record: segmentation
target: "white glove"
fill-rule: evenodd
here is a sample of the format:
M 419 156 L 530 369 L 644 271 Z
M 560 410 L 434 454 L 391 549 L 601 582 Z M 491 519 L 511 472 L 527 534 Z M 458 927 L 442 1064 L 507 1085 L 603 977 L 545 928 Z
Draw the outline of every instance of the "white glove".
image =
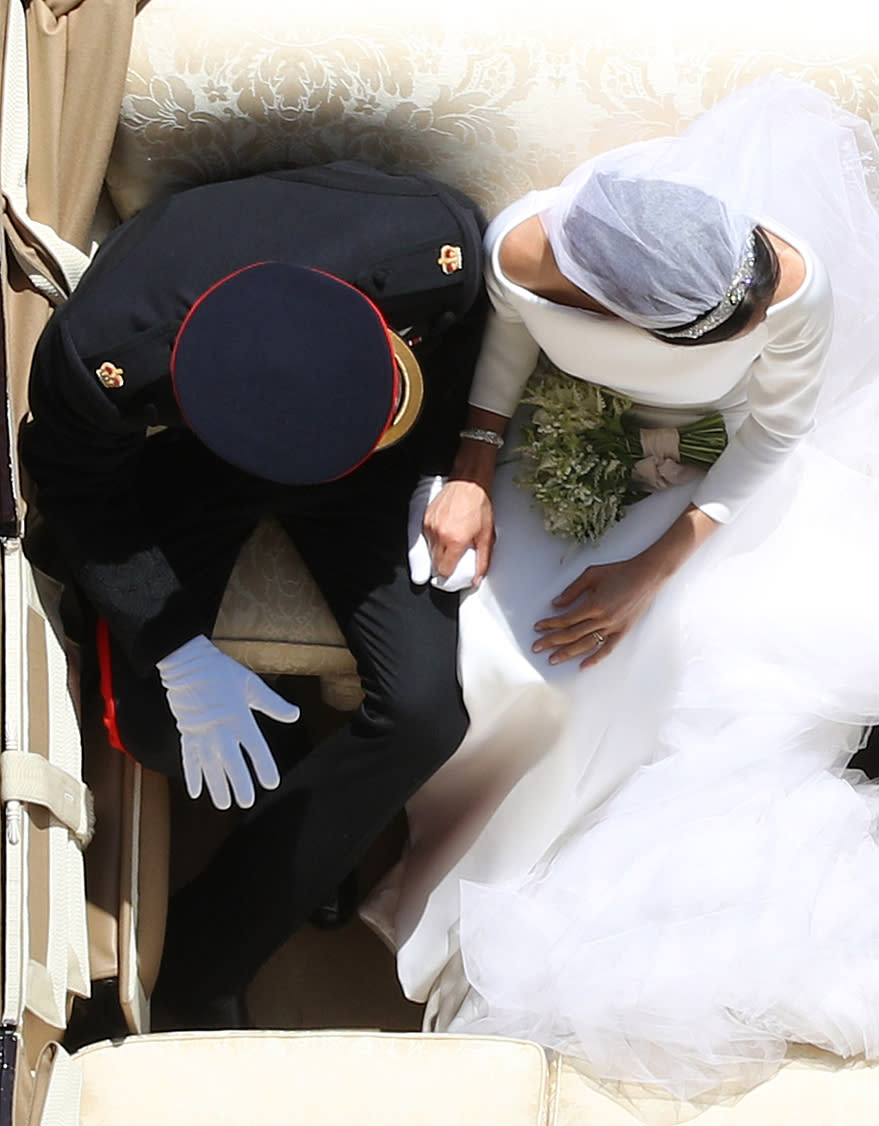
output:
M 200 634 L 158 662 L 157 667 L 180 734 L 182 763 L 187 792 L 191 798 L 199 797 L 204 783 L 216 809 L 229 809 L 233 798 L 239 807 L 246 808 L 254 804 L 255 792 L 245 753 L 250 760 L 257 782 L 266 789 L 276 788 L 281 778 L 276 763 L 252 713 L 254 709 L 281 722 L 293 722 L 299 718 L 299 708 L 282 699 L 253 672 L 225 654 Z
M 430 581 L 432 586 L 443 591 L 452 592 L 464 589 L 472 585 L 476 572 L 476 551 L 473 546 L 466 548 L 450 576 L 444 577 L 433 574 L 433 565 L 431 551 L 423 531 L 423 520 L 427 508 L 446 484 L 447 478 L 438 475 L 421 477 L 410 499 L 408 522 L 409 563 L 410 579 L 417 585 L 423 585 Z

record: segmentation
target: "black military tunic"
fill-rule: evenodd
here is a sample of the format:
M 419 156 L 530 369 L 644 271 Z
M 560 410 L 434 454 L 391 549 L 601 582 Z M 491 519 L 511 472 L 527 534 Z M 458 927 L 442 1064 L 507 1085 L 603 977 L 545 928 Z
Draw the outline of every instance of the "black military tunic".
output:
M 288 769 L 278 790 L 261 796 L 244 826 L 176 905 L 169 937 L 181 966 L 180 978 L 206 993 L 242 987 L 263 960 L 334 886 L 408 797 L 457 747 L 467 723 L 455 674 L 457 597 L 410 584 L 405 560 L 408 498 L 420 472 L 442 472 L 451 461 L 478 346 L 484 302 L 479 288 L 481 217 L 471 201 L 427 177 L 391 177 L 348 163 L 298 171 L 282 171 L 188 190 L 153 204 L 108 237 L 71 299 L 54 314 L 37 347 L 30 382 L 32 418 L 22 436 L 22 460 L 36 487 L 37 505 L 83 600 L 109 627 L 117 720 L 125 747 L 152 768 L 179 776 L 179 743 L 154 664 L 198 633 L 209 634 L 236 554 L 264 513 L 276 514 L 306 560 L 357 660 L 367 698 L 346 726 L 306 754 L 284 752 L 296 729 L 257 717 L 275 754 Z M 168 371 L 175 336 L 190 307 L 210 286 L 236 270 L 258 261 L 281 261 L 322 269 L 356 285 L 377 303 L 393 329 L 409 332 L 425 374 L 425 406 L 411 435 L 338 481 L 310 487 L 279 486 L 247 474 L 213 456 L 182 423 Z M 210 936 L 208 953 L 194 935 Z

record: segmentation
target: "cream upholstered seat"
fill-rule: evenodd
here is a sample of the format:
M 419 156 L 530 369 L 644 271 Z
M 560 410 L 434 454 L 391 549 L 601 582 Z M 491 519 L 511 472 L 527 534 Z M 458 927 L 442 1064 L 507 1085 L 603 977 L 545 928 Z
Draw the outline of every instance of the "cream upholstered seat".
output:
M 316 584 L 297 551 L 276 521 L 264 518 L 242 551 L 230 580 L 214 628 L 213 638 L 220 648 L 244 664 L 264 674 L 312 675 L 320 677 L 323 698 L 331 707 L 344 711 L 356 707 L 362 695 L 355 660 L 346 646 L 345 641 Z
M 817 1052 L 790 1062 L 769 1082 L 744 1094 L 733 1093 L 705 1107 L 686 1106 L 633 1089 L 609 1092 L 558 1055 L 549 1057 L 534 1043 L 492 1037 L 339 1032 L 181 1033 L 142 1037 L 90 1046 L 70 1057 L 54 1044 L 45 1052 L 37 1073 L 34 1098 L 27 1126 L 94 1126 L 125 1121 L 129 1126 L 201 1126 L 237 1126 L 239 1122 L 270 1121 L 280 1126 L 319 1121 L 325 1126 L 535 1126 L 667 1126 L 688 1120 L 701 1109 L 701 1126 L 854 1126 L 874 1121 L 879 1082 L 877 1070 L 856 1064 L 837 1069 Z

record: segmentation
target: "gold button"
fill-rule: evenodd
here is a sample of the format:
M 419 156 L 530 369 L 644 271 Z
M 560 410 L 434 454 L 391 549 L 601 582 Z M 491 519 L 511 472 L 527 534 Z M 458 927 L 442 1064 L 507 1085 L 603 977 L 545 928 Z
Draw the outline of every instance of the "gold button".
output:
M 462 269 L 463 263 L 463 257 L 461 247 L 448 244 L 441 246 L 439 258 L 436 260 L 446 275 L 456 272 Z
M 96 374 L 104 387 L 110 389 L 120 388 L 124 383 L 124 370 L 111 362 L 106 361 L 96 370 Z

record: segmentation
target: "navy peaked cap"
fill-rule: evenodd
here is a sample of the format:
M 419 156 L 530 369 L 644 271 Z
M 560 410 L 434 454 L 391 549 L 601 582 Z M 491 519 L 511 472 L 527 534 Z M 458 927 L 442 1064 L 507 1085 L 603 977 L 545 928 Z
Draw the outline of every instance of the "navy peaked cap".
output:
M 185 421 L 203 443 L 224 460 L 264 479 L 291 485 L 315 484 L 335 479 L 353 470 L 375 450 L 395 412 L 399 388 L 399 376 L 387 328 L 379 311 L 365 295 L 347 283 L 320 271 L 276 261 L 251 265 L 219 281 L 193 304 L 177 335 L 172 356 L 172 376 L 177 400 Z

